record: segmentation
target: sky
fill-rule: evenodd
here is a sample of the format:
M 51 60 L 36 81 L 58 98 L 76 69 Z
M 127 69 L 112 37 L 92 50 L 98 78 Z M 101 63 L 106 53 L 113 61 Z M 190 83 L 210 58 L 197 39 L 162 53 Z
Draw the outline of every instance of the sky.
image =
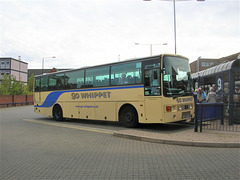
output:
M 137 0 L 0 0 L 0 57 L 10 57 L 18 59 L 20 55 L 23 62 L 27 62 L 29 69 L 42 69 L 42 60 L 44 57 L 44 68 L 77 68 L 102 64 L 150 56 L 150 44 L 152 44 L 152 55 L 157 55 L 165 53 L 175 54 L 174 31 L 174 12 L 172 0 L 153 0 L 149 1 Z M 177 53 L 189 58 L 190 62 L 195 61 L 198 57 L 205 58 L 220 58 L 240 52 L 240 0 L 207 0 L 200 2 L 193 0 L 176 0 L 176 46 Z M 166 42 L 168 45 L 161 45 Z

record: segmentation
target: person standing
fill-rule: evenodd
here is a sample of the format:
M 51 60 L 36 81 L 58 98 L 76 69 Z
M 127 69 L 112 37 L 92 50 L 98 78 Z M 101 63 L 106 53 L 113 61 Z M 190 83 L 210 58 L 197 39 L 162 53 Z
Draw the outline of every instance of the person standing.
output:
M 237 85 L 234 93 L 234 102 L 236 103 L 240 103 L 240 87 L 238 86 Z
M 195 104 L 198 103 L 198 98 L 197 97 L 198 93 L 198 89 L 196 89 L 193 93 L 194 98 L 194 102 Z
M 198 92 L 197 98 L 199 103 L 206 103 L 206 99 L 207 97 L 205 92 L 200 88 L 199 87 Z
M 212 88 L 211 86 L 210 91 L 207 96 L 206 101 L 209 103 L 216 103 L 216 98 L 217 100 L 216 95 L 216 94 L 213 87 Z

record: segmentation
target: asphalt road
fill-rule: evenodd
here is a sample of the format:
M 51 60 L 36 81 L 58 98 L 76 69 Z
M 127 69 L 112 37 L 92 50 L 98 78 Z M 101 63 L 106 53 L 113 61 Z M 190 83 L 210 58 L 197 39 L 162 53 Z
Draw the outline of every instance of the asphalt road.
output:
M 112 132 L 126 129 L 117 123 L 110 123 L 95 121 L 92 122 L 79 120 L 73 120 L 61 122 L 55 122 L 50 118 L 41 116 L 33 112 L 33 106 L 25 106 L 21 107 L 0 108 L 0 135 L 1 140 L 0 149 L 0 179 L 95 179 L 179 179 L 239 179 L 240 175 L 240 148 L 205 148 L 180 146 L 160 144 L 138 141 L 129 139 L 119 138 L 112 135 Z M 143 126 L 146 130 L 153 129 L 154 131 L 166 129 L 172 130 L 170 126 Z

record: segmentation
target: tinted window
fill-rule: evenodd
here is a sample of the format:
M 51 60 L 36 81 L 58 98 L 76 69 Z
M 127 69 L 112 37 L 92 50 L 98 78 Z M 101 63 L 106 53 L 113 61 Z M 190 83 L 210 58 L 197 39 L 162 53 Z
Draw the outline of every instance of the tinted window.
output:
M 144 80 L 145 90 L 145 96 L 157 96 L 161 95 L 161 86 L 160 79 L 161 81 L 160 74 L 160 69 L 158 68 L 153 68 L 155 69 L 151 69 L 145 70 Z
M 160 69 L 161 65 L 160 62 L 160 58 L 156 58 L 154 59 L 145 61 L 144 63 L 143 61 L 144 69 L 144 83 L 145 89 L 144 87 L 145 95 L 146 96 L 157 96 L 161 95 L 161 85 L 160 80 L 161 82 Z
M 49 83 L 48 90 L 52 91 L 53 90 L 59 90 L 64 89 L 64 74 L 62 73 L 63 74 L 58 74 L 50 75 L 49 78 Z
M 35 92 L 39 92 L 40 90 L 40 78 L 35 78 Z
M 140 62 L 136 62 L 132 63 L 122 64 L 112 66 L 111 69 L 111 85 L 122 85 L 133 84 L 137 84 L 142 82 L 141 78 L 142 76 L 141 69 L 142 63 Z
M 41 84 L 40 82 L 41 86 L 41 91 L 47 91 L 48 89 L 48 76 L 44 76 L 42 77 L 41 78 Z
M 109 86 L 109 67 L 99 67 L 101 68 L 90 69 L 86 70 L 85 85 L 87 87 L 94 87 Z
M 83 86 L 84 82 L 84 70 L 78 70 L 80 71 L 76 71 L 65 73 L 65 78 L 64 76 L 65 82 L 65 88 L 68 89 L 72 89 L 81 88 Z

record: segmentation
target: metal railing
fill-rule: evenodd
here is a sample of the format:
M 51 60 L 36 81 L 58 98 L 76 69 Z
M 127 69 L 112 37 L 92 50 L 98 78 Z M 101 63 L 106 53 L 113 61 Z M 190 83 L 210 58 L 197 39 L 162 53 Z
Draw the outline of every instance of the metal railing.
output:
M 225 106 L 224 108 L 224 103 L 197 103 L 195 107 L 195 114 L 194 131 L 197 132 L 198 132 L 198 125 L 200 129 L 200 132 L 202 132 L 202 129 L 214 130 L 225 131 L 240 131 L 240 124 L 236 122 L 233 123 L 229 121 L 230 120 L 226 117 L 224 117 L 224 112 Z

